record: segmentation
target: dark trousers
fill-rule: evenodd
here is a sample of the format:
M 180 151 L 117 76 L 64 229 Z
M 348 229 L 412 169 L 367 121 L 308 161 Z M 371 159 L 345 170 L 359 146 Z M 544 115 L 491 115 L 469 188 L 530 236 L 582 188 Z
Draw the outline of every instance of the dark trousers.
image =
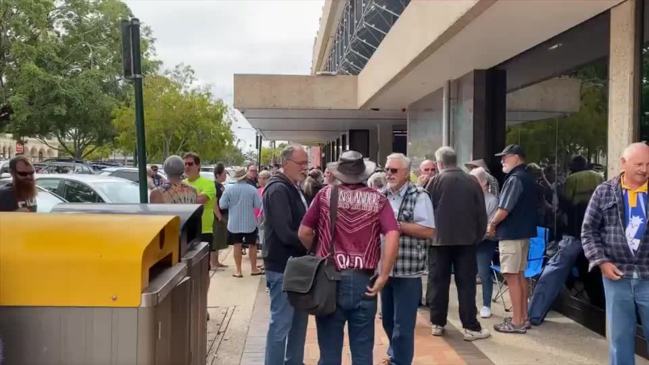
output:
M 422 281 L 420 277 L 415 277 L 397 278 L 391 277 L 381 292 L 382 323 L 385 331 L 390 342 L 387 353 L 391 360 L 391 365 L 408 365 L 412 363 L 414 352 L 414 337 L 417 315 L 417 311 L 420 301 L 422 285 Z
M 429 268 L 427 292 L 427 299 L 430 309 L 431 324 L 445 326 L 447 321 L 450 281 L 450 277 L 453 270 L 458 293 L 459 313 L 463 328 L 474 331 L 482 330 L 477 318 L 476 299 L 476 277 L 477 273 L 476 250 L 476 245 L 468 245 L 464 246 L 429 246 Z

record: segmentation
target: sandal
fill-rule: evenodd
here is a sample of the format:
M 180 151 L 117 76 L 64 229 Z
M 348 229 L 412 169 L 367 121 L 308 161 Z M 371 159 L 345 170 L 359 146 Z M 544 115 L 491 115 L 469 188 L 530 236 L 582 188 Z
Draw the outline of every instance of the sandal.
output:
M 243 278 L 243 275 L 241 274 L 232 274 L 232 277 L 239 278 Z
M 520 326 L 516 326 L 510 321 L 504 320 L 502 323 L 494 325 L 494 329 L 498 332 L 505 333 L 520 334 L 524 334 L 528 331 L 527 330 L 524 324 Z
M 266 273 L 263 271 L 259 271 L 257 272 L 253 272 L 249 275 L 254 276 L 258 276 L 263 275 Z

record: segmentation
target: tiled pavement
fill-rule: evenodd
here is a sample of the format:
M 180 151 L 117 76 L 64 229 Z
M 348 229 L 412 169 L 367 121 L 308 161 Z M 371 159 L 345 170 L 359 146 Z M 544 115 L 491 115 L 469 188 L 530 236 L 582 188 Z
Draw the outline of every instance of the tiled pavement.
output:
M 483 365 L 494 364 L 471 343 L 463 340 L 461 333 L 450 325 L 447 326 L 447 331 L 445 337 L 433 337 L 430 333 L 430 328 L 427 318 L 427 311 L 421 310 L 418 317 L 415 335 L 415 344 L 416 352 L 413 365 L 451 365 L 470 364 Z M 264 289 L 264 280 L 260 284 L 240 365 L 263 365 L 263 358 L 265 347 L 265 338 L 269 322 L 268 318 L 269 298 Z M 319 358 L 315 321 L 310 317 L 305 347 L 305 365 L 316 365 Z M 374 363 L 379 363 L 385 356 L 388 340 L 382 328 L 380 320 L 377 315 L 375 334 Z M 351 354 L 346 341 L 343 351 L 343 365 L 351 364 Z

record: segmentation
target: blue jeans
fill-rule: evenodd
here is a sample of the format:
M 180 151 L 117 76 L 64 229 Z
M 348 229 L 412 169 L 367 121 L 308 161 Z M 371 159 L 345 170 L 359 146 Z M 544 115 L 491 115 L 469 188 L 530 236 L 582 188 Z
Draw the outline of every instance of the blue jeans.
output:
M 491 308 L 491 300 L 493 289 L 493 273 L 490 267 L 492 263 L 492 259 L 496 248 L 499 242 L 490 240 L 485 240 L 477 245 L 477 269 L 482 285 L 483 306 Z
M 282 290 L 283 280 L 283 273 L 266 271 L 266 280 L 270 295 L 271 306 L 270 311 L 270 320 L 266 342 L 265 365 L 303 365 L 304 349 L 308 317 L 307 312 L 296 311 L 289 303 L 287 294 Z
M 422 286 L 422 282 L 420 277 L 407 278 L 392 278 L 391 276 L 381 293 L 382 325 L 390 341 L 387 353 L 391 360 L 391 364 L 398 365 L 411 365 L 414 353 L 414 333 L 417 315 L 417 311 L 421 296 Z
M 631 365 L 635 363 L 635 330 L 637 325 L 636 308 L 640 316 L 645 338 L 649 340 L 649 280 L 626 278 L 615 281 L 610 280 L 604 277 L 603 281 L 606 300 L 606 318 L 607 336 L 609 344 L 609 365 Z
M 325 316 L 320 316 L 316 318 L 318 341 L 320 352 L 319 365 L 340 365 L 342 361 L 342 351 L 344 336 L 344 328 L 346 321 L 348 325 L 348 333 L 353 365 L 373 365 L 374 329 L 374 323 L 377 306 L 376 298 L 370 299 L 362 298 L 369 283 L 370 275 L 361 271 L 345 270 L 341 272 L 341 279 L 338 283 L 337 292 L 337 307 L 335 313 Z

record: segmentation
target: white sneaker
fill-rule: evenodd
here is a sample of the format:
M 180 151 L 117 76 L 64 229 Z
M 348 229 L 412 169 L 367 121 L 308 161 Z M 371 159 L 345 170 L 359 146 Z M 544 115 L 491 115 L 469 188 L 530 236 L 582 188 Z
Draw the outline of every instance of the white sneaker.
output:
M 480 311 L 480 317 L 483 318 L 488 318 L 492 316 L 492 313 L 490 307 L 483 306 Z
M 490 333 L 486 328 L 485 330 L 484 328 L 479 331 L 473 331 L 466 329 L 465 328 L 463 332 L 465 341 L 471 341 L 483 339 L 490 337 Z
M 432 327 L 432 331 L 431 331 L 433 336 L 442 336 L 444 332 L 444 328 L 443 326 L 435 325 L 433 323 Z

